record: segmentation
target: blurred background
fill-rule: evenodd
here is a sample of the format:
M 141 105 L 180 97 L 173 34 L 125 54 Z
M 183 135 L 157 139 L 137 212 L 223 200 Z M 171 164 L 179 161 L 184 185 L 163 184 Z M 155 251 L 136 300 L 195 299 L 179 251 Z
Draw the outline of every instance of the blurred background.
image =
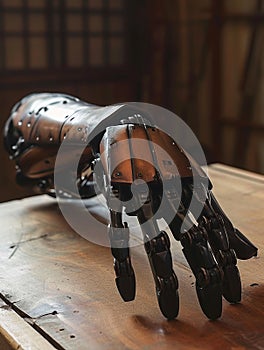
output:
M 208 162 L 220 162 L 264 174 L 264 78 L 263 74 L 264 54 L 264 0 L 38 0 L 0 0 L 0 127 L 2 131 L 13 105 L 26 94 L 33 92 L 48 91 L 69 93 L 94 104 L 104 105 L 128 101 L 140 101 L 156 104 L 169 109 L 181 117 L 192 129 L 204 148 Z M 0 157 L 1 161 L 0 184 L 0 202 L 30 194 L 15 184 L 15 168 L 3 148 L 1 135 Z

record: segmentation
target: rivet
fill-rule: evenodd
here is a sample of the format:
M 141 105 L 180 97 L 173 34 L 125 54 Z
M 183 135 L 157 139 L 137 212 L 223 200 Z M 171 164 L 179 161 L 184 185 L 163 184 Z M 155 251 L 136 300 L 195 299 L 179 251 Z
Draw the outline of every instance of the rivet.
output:
M 116 177 L 119 177 L 123 174 L 121 172 L 117 172 L 113 175 Z

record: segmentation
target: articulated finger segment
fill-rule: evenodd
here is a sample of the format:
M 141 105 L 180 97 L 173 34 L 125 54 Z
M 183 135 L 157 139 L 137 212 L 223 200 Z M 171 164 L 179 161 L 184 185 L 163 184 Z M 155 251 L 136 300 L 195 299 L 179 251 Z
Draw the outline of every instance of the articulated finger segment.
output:
M 245 260 L 249 259 L 254 256 L 257 256 L 258 252 L 258 251 L 257 247 L 252 244 L 239 230 L 235 228 L 233 232 L 229 233 L 231 232 L 228 231 L 230 241 L 230 245 L 235 251 L 238 259 Z
M 242 289 L 239 271 L 236 265 L 237 263 L 236 255 L 233 249 L 225 251 L 219 250 L 217 255 L 217 259 L 219 264 L 222 268 L 224 274 L 223 283 L 223 295 L 228 302 L 233 303 L 239 303 L 241 300 Z
M 181 242 L 183 246 L 183 252 L 196 278 L 196 289 L 200 305 L 206 316 L 210 319 L 216 319 L 220 317 L 222 312 L 222 272 L 219 268 L 215 259 L 212 251 L 208 242 L 208 239 L 206 231 L 193 226 L 190 230 L 184 233 L 181 239 Z
M 149 241 L 145 242 L 145 249 L 147 253 L 154 278 L 156 286 L 156 292 L 159 304 L 161 311 L 166 318 L 171 319 L 177 317 L 179 310 L 178 282 L 178 281 L 173 269 L 172 262 L 172 258 L 170 248 L 170 243 L 169 238 L 166 232 L 162 231 L 158 236 L 154 238 Z M 147 237 L 145 235 L 145 240 Z
M 199 220 L 201 226 L 205 228 L 208 233 L 209 242 L 214 252 L 214 254 L 219 265 L 223 272 L 223 295 L 228 302 L 233 303 L 237 303 L 241 301 L 241 284 L 240 275 L 237 266 L 237 262 L 236 255 L 234 250 L 230 248 L 230 242 L 228 232 L 226 228 L 224 218 L 219 214 L 214 212 L 211 207 L 209 202 L 206 202 L 204 208 L 203 214 L 203 218 Z
M 238 259 L 246 260 L 252 258 L 250 257 L 257 256 L 258 248 L 244 236 L 238 229 L 234 228 L 231 222 L 222 209 L 213 194 L 210 191 L 210 202 L 214 211 L 220 215 L 221 216 L 225 226 L 229 240 L 230 246 L 235 252 Z
M 112 254 L 114 258 L 114 268 L 116 276 L 116 285 L 120 294 L 124 301 L 129 301 L 134 300 L 135 296 L 136 286 L 135 276 L 131 261 L 129 250 L 129 230 L 126 223 L 121 226 L 120 222 L 118 228 L 117 225 L 113 226 L 113 222 L 109 227 L 109 236 L 111 247 Z M 119 217 L 120 213 L 116 213 Z M 118 223 L 119 218 L 116 222 Z M 113 214 L 111 216 L 113 219 Z
M 216 267 L 216 262 L 213 254 L 211 248 L 208 243 L 208 237 L 206 231 L 195 226 L 193 226 L 190 230 L 184 233 L 181 238 L 181 243 L 183 246 L 183 251 L 190 266 L 196 276 L 201 268 L 210 269 Z
M 192 198 L 192 187 L 193 179 L 184 179 L 184 182 L 182 179 L 182 192 L 180 197 L 178 193 L 175 189 L 166 189 L 165 192 L 167 202 L 166 213 L 164 213 L 164 218 L 168 224 L 171 231 L 174 237 L 178 241 L 180 241 L 182 235 L 181 234 L 182 231 L 187 230 L 193 226 L 193 222 L 189 219 L 188 214 L 188 209 L 190 205 Z
M 166 193 L 169 206 L 168 206 L 175 214 L 173 221 L 169 222 L 169 226 L 176 240 L 180 240 L 183 246 L 183 252 L 196 278 L 196 289 L 199 302 L 203 311 L 208 318 L 212 319 L 216 319 L 221 316 L 222 308 L 222 272 L 218 266 L 213 253 L 209 244 L 206 230 L 202 227 L 197 227 L 188 215 L 188 208 L 192 198 L 193 194 L 191 183 L 187 182 L 182 193 L 181 200 L 177 209 L 177 202 L 175 199 L 177 195 L 172 195 L 172 193 Z
M 114 260 L 114 267 L 116 275 L 116 279 L 115 279 L 118 290 L 123 300 L 127 302 L 135 299 L 135 293 L 136 287 L 134 271 L 132 267 L 130 257 L 125 258 L 127 259 L 121 261 L 117 259 Z

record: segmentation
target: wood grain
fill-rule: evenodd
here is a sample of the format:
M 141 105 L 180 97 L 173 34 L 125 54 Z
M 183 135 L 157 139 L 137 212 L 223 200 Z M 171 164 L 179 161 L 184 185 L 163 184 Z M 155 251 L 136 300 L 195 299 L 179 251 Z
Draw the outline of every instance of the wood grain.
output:
M 9 306 L 2 301 L 0 301 L 0 349 L 3 350 L 22 349 L 49 350 L 54 350 L 54 347 L 43 337 L 36 331 L 22 318 Z
M 224 301 L 222 318 L 216 322 L 208 321 L 200 309 L 195 292 L 194 279 L 185 261 L 178 243 L 171 238 L 175 271 L 180 281 L 180 312 L 177 320 L 167 322 L 160 313 L 156 300 L 153 280 L 143 246 L 132 247 L 132 257 L 137 279 L 137 293 L 135 302 L 125 303 L 121 300 L 115 287 L 111 253 L 109 248 L 90 243 L 72 230 L 62 216 L 55 200 L 43 195 L 0 204 L 1 239 L 0 248 L 0 288 L 2 299 L 54 346 L 59 349 L 136 349 L 238 349 L 264 349 L 264 307 L 263 216 L 264 208 L 263 193 L 264 177 L 217 164 L 209 167 L 209 173 L 213 183 L 216 196 L 233 223 L 259 247 L 259 257 L 246 261 L 238 261 L 243 283 L 243 299 L 240 305 L 231 305 Z

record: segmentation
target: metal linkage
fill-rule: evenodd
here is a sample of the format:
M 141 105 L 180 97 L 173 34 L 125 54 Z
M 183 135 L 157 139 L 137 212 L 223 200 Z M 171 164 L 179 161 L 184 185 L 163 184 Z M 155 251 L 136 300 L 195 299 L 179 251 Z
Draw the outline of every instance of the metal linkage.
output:
M 203 212 L 199 222 L 200 227 L 204 227 L 208 233 L 208 239 L 213 250 L 217 261 L 219 266 L 223 272 L 223 295 L 228 302 L 233 303 L 237 303 L 241 301 L 241 284 L 240 275 L 237 266 L 237 262 L 236 255 L 234 250 L 230 248 L 228 233 L 225 226 L 223 218 L 219 213 L 215 213 L 208 200 L 204 206 Z
M 114 266 L 116 277 L 116 285 L 120 294 L 124 301 L 129 301 L 134 300 L 135 296 L 136 284 L 134 271 L 131 262 L 130 254 L 129 249 L 129 231 L 127 223 L 122 223 L 122 215 L 121 213 L 110 210 L 111 218 L 111 223 L 109 226 L 109 236 L 111 247 L 112 254 L 114 258 Z
M 210 319 L 216 319 L 221 316 L 222 308 L 222 273 L 216 261 L 213 253 L 209 244 L 206 230 L 193 226 L 190 230 L 185 232 L 182 236 L 180 241 L 183 246 L 183 252 L 196 278 L 196 289 L 199 302 L 204 313 Z
M 172 262 L 172 258 L 170 248 L 170 243 L 169 238 L 166 232 L 162 231 L 158 236 L 154 238 L 149 241 L 145 242 L 145 248 L 150 264 L 154 278 L 156 287 L 156 292 L 159 304 L 161 311 L 166 318 L 171 319 L 177 317 L 179 310 L 178 283 L 177 278 L 173 270 Z
M 209 242 L 208 235 L 205 227 L 199 226 L 190 218 L 188 209 L 192 198 L 193 198 L 193 189 L 191 183 L 186 183 L 177 209 L 177 202 L 176 197 L 171 194 L 167 197 L 170 210 L 176 214 L 169 224 L 170 229 L 176 240 L 180 241 L 183 247 L 183 252 L 190 267 L 196 279 L 196 290 L 199 302 L 202 309 L 206 316 L 210 319 L 216 319 L 221 316 L 222 308 L 222 282 L 223 274 L 217 263 Z
M 245 260 L 257 255 L 257 247 L 244 236 L 238 229 L 233 226 L 231 222 L 222 209 L 212 192 L 210 192 L 210 203 L 215 213 L 217 213 L 222 219 L 222 223 L 226 229 L 229 241 L 230 247 L 235 251 L 237 258 Z
M 140 223 L 144 238 L 145 244 L 144 244 L 153 275 L 156 287 L 156 293 L 160 309 L 163 315 L 168 319 L 172 319 L 178 316 L 179 308 L 178 281 L 173 269 L 172 258 L 170 247 L 170 241 L 168 235 L 162 230 L 159 234 L 159 229 L 156 222 L 153 218 L 153 204 L 151 200 L 151 193 L 147 201 L 142 206 L 137 214 L 139 223 Z

